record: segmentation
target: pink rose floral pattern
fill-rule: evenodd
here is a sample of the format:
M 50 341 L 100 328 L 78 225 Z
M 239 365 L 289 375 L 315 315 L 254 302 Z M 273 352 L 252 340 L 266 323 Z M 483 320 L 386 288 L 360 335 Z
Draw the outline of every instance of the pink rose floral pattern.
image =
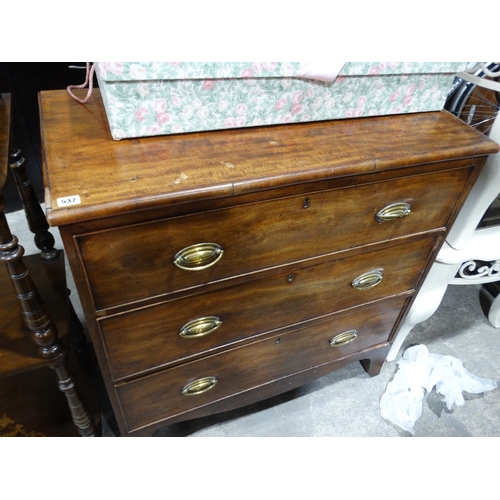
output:
M 301 63 L 116 63 L 97 63 L 97 75 L 112 135 L 114 139 L 264 125 L 429 111 L 442 109 L 456 72 L 463 69 L 467 63 L 346 63 L 337 79 L 332 83 L 295 78 Z

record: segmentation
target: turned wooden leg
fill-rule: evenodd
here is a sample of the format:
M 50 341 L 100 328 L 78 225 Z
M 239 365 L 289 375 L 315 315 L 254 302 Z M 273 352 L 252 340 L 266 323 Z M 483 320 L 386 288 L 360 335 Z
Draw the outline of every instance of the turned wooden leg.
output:
M 35 245 L 40 249 L 42 259 L 48 261 L 57 259 L 59 254 L 58 250 L 54 248 L 55 242 L 53 235 L 49 231 L 49 227 L 44 213 L 35 193 L 25 167 L 25 160 L 20 150 L 16 148 L 11 137 L 10 150 L 10 165 L 23 206 L 30 231 L 34 234 Z
M 59 389 L 65 395 L 72 419 L 80 434 L 85 437 L 94 437 L 96 434 L 96 429 L 89 413 L 83 403 L 77 391 L 75 380 L 68 367 L 67 360 L 67 355 L 58 337 L 58 331 L 52 323 L 44 330 L 39 329 L 32 332 L 32 338 L 39 347 L 38 349 L 40 356 L 48 360 L 50 368 L 54 370 L 57 376 Z
M 10 145 L 10 168 L 15 180 L 16 184 L 24 210 L 30 231 L 34 234 L 34 238 L 35 244 L 40 251 L 42 260 L 49 262 L 54 261 L 60 258 L 61 252 L 54 247 L 55 243 L 55 239 L 49 231 L 49 227 L 45 215 L 33 189 L 30 179 L 26 170 L 25 163 L 26 163 L 21 151 L 15 146 L 13 138 L 11 136 Z M 87 340 L 84 334 L 82 326 L 75 312 L 71 302 L 69 299 L 69 318 L 71 345 L 77 353 L 82 354 L 87 348 Z
M 18 298 L 21 302 L 24 321 L 31 332 L 31 336 L 38 347 L 39 355 L 48 361 L 48 365 L 54 370 L 58 378 L 60 390 L 65 394 L 73 421 L 82 436 L 96 436 L 96 428 L 75 387 L 75 381 L 68 368 L 66 352 L 59 338 L 57 328 L 51 319 L 44 303 L 23 261 L 24 248 L 19 245 L 16 237 L 11 234 L 4 212 L 5 204 L 4 198 L 0 194 L 0 261 L 4 262 Z

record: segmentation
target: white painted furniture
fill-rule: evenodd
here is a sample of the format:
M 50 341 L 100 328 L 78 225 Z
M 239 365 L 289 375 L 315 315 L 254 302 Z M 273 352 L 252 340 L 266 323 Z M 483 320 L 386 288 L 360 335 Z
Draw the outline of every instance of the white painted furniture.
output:
M 394 341 L 387 357 L 387 361 L 393 361 L 397 356 L 405 339 L 415 325 L 424 321 L 431 317 L 437 309 L 449 284 L 458 284 L 487 283 L 500 280 L 500 225 L 477 229 L 483 216 L 500 192 L 500 153 L 489 156 L 483 169 L 460 212 L 440 252 L 416 298 Z M 494 299 L 489 312 L 488 319 L 495 328 L 500 328 L 500 294 Z M 499 144 L 500 141 L 500 119 L 496 119 L 488 136 Z M 466 75 L 459 75 L 469 79 L 478 85 L 482 85 L 482 79 Z M 487 86 L 500 91 L 500 84 L 487 80 Z

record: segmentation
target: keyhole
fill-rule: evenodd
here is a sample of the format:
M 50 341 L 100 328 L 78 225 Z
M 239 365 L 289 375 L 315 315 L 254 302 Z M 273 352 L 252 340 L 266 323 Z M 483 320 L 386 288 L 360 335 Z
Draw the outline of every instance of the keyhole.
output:
M 305 198 L 303 204 L 303 208 L 309 208 L 310 204 L 310 200 L 309 198 Z
M 288 282 L 292 282 L 294 279 L 294 274 L 292 273 L 291 272 L 288 276 Z

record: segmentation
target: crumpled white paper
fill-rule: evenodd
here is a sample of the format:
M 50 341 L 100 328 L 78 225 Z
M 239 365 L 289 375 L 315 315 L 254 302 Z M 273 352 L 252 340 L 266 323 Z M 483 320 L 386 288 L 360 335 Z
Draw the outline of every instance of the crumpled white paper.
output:
M 417 345 L 407 349 L 402 357 L 398 362 L 398 370 L 393 379 L 388 385 L 380 401 L 382 417 L 414 435 L 414 423 L 421 417 L 425 391 L 430 392 L 435 387 L 437 392 L 443 395 L 448 410 L 452 409 L 453 405 L 464 406 L 463 391 L 473 394 L 481 393 L 485 391 L 494 389 L 498 386 L 495 380 L 478 377 L 470 373 L 464 368 L 461 360 L 448 355 L 431 354 L 424 345 Z

